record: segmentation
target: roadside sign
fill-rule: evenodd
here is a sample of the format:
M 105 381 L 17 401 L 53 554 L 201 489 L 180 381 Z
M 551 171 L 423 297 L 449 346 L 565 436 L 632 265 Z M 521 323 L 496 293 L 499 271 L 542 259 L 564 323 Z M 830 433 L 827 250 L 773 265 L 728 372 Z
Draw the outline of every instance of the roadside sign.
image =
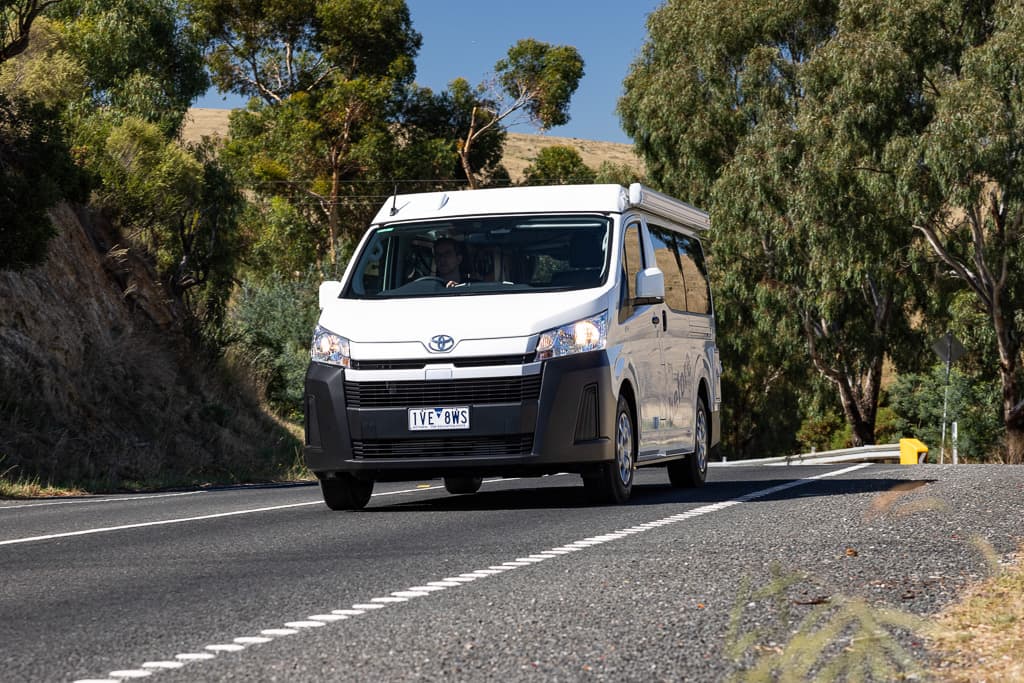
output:
M 932 346 L 933 351 L 937 354 L 942 361 L 948 365 L 953 364 L 966 353 L 966 350 L 956 337 L 947 332 L 946 334 L 935 341 Z

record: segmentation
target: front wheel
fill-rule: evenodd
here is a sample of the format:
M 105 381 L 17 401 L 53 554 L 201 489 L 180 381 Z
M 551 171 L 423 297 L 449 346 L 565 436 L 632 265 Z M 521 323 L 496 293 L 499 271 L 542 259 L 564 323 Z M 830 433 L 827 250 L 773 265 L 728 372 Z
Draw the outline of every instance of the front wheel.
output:
M 593 502 L 604 503 L 624 503 L 629 499 L 633 485 L 637 447 L 635 421 L 631 407 L 626 399 L 620 395 L 616 411 L 615 458 L 613 462 L 603 464 L 597 472 L 584 476 L 584 484 L 587 495 Z
M 364 508 L 371 497 L 374 484 L 373 480 L 366 480 L 358 479 L 349 473 L 340 473 L 332 478 L 320 478 L 320 486 L 325 503 L 332 510 L 356 510 Z
M 693 487 L 700 487 L 705 483 L 707 474 L 710 436 L 708 413 L 703 397 L 698 402 L 695 420 L 695 437 L 694 452 L 682 459 L 670 462 L 667 467 L 671 485 L 676 488 Z
M 452 494 L 471 494 L 475 493 L 481 488 L 482 482 L 482 477 L 449 476 L 451 477 L 444 477 L 444 485 L 446 490 Z

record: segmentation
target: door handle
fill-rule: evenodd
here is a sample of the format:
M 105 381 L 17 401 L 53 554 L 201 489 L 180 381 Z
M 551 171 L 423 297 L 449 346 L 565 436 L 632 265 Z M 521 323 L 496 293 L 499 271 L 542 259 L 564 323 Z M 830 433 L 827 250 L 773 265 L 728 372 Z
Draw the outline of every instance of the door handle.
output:
M 667 331 L 667 314 L 663 309 L 662 316 L 662 323 L 663 331 Z

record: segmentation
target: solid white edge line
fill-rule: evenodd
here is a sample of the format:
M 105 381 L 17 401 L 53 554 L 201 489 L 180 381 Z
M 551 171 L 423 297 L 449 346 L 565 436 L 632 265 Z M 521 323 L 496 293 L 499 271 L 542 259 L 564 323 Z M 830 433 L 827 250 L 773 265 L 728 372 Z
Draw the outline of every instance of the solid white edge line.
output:
M 66 499 L 35 503 L 0 505 L 0 512 L 7 510 L 61 505 L 78 504 L 113 503 L 128 501 L 143 500 L 194 495 L 210 492 L 207 490 L 139 495 L 120 498 L 84 498 L 70 497 Z
M 323 504 L 321 500 L 260 508 L 174 519 L 97 528 L 68 532 L 57 533 L 25 538 L 0 541 L 0 546 L 24 543 L 35 541 L 48 540 L 94 534 L 106 532 L 168 525 L 222 518 L 307 506 Z
M 50 534 L 0 541 L 0 546 L 88 535 L 106 532 L 118 531 L 215 519 L 219 518 L 324 504 L 322 500 L 305 502 L 190 517 L 114 526 Z M 424 488 L 382 492 L 372 494 L 372 497 L 386 496 L 442 489 L 443 487 L 434 485 Z M 207 493 L 208 491 L 191 492 L 168 494 L 157 494 L 119 500 L 140 499 L 150 497 L 167 497 Z M 483 483 L 493 483 L 503 481 L 514 481 L 520 478 L 491 479 Z M 22 506 L 0 506 L 0 511 L 17 507 L 30 507 L 31 505 Z M 63 500 L 39 505 L 64 504 Z M 104 499 L 96 502 L 116 502 L 117 499 Z

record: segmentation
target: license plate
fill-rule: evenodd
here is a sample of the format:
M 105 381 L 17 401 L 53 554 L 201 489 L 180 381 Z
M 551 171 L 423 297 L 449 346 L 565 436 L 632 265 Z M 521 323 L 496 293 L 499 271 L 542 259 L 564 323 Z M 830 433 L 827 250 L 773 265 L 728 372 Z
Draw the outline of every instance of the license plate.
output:
M 408 409 L 408 427 L 410 431 L 435 430 L 468 429 L 470 425 L 469 418 L 469 406 L 455 407 L 414 408 Z

